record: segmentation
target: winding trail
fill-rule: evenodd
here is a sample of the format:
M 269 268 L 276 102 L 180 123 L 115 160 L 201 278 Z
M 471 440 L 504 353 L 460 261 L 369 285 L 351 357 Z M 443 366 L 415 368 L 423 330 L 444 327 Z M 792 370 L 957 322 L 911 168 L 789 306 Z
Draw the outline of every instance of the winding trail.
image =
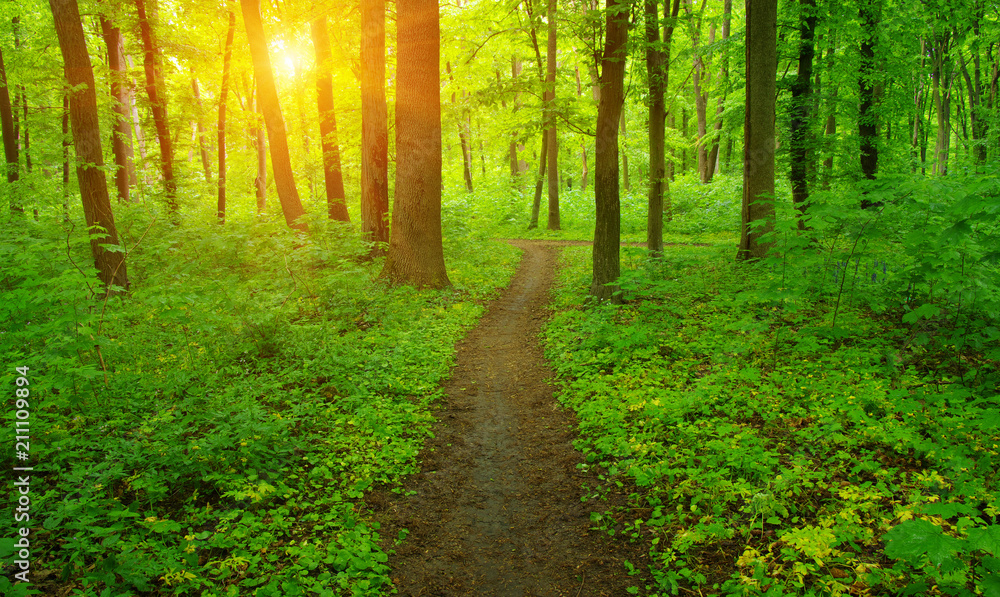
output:
M 649 579 L 627 576 L 625 559 L 641 570 L 646 570 L 646 552 L 624 541 L 612 541 L 603 533 L 591 531 L 590 510 L 606 510 L 608 504 L 581 501 L 583 484 L 598 485 L 597 480 L 577 468 L 582 456 L 573 449 L 576 416 L 556 403 L 550 381 L 553 375 L 544 358 L 539 338 L 557 260 L 557 243 L 542 241 L 509 241 L 525 251 L 512 284 L 491 305 L 477 327 L 462 340 L 433 433 L 421 455 L 421 471 L 409 478 L 404 489 L 412 495 L 379 494 L 370 497 L 389 547 L 401 528 L 410 532 L 390 560 L 394 585 L 402 596 L 444 596 L 473 595 L 507 597 L 552 596 L 625 596 L 629 586 L 644 586 Z

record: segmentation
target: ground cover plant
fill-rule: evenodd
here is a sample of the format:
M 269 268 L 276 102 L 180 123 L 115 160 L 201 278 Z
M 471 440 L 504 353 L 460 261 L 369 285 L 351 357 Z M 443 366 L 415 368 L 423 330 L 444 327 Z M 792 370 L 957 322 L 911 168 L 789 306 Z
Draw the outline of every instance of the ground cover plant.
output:
M 4 228 L 0 251 L 13 266 L 4 276 L 2 360 L 29 368 L 26 372 L 5 369 L 2 382 L 14 388 L 16 376 L 31 381 L 32 460 L 18 463 L 5 453 L 4 466 L 34 466 L 30 495 L 33 586 L 0 578 L 3 594 L 100 595 L 378 595 L 387 582 L 386 554 L 361 498 L 375 484 L 390 486 L 411 470 L 432 418 L 430 407 L 447 372 L 456 339 L 479 317 L 483 302 L 508 280 L 518 257 L 508 245 L 458 233 L 447 243 L 453 288 L 441 292 L 389 286 L 377 278 L 381 259 L 367 260 L 367 247 L 343 227 L 315 220 L 307 240 L 263 221 L 232 221 L 223 229 L 210 220 L 174 230 L 138 209 L 123 212 L 123 228 L 131 231 L 133 291 L 127 299 L 96 297 L 93 273 L 86 265 L 87 243 L 71 230 L 24 221 Z M 24 523 L 5 516 L 0 534 L 11 539 Z M 15 558 L 14 538 L 0 544 L 5 563 Z M 13 418 L 3 428 L 3 441 L 14 445 Z
M 595 498 L 611 486 L 632 487 L 631 508 L 593 512 L 594 528 L 648 545 L 657 562 L 650 593 L 751 595 L 1000 594 L 997 460 L 1000 442 L 997 412 L 1000 348 L 995 181 L 970 176 L 956 181 L 905 179 L 867 191 L 884 203 L 878 211 L 843 209 L 861 198 L 860 192 L 842 189 L 823 197 L 812 209 L 811 232 L 799 233 L 792 218 L 779 219 L 773 256 L 754 265 L 734 265 L 732 240 L 718 243 L 669 247 L 662 260 L 648 261 L 642 249 L 625 249 L 621 306 L 588 304 L 584 292 L 589 272 L 587 248 L 566 249 L 561 285 L 546 336 L 547 354 L 560 375 L 562 401 L 578 412 L 588 462 L 603 472 L 603 486 L 589 488 Z

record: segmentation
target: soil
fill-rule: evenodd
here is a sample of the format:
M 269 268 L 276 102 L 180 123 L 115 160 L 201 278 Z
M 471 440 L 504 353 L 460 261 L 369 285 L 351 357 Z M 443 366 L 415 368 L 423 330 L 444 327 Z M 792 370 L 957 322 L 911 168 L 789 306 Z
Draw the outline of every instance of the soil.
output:
M 421 454 L 421 471 L 409 478 L 401 495 L 375 491 L 365 498 L 381 523 L 387 549 L 396 549 L 389 561 L 394 586 L 402 596 L 626 596 L 628 587 L 649 585 L 648 577 L 627 575 L 626 560 L 641 571 L 648 570 L 646 550 L 622 540 L 613 539 L 601 531 L 591 531 L 590 511 L 604 511 L 625 500 L 620 493 L 610 492 L 611 503 L 589 500 L 583 503 L 584 487 L 601 485 L 594 472 L 581 470 L 582 455 L 572 447 L 576 434 L 576 415 L 560 406 L 553 396 L 553 374 L 544 358 L 539 337 L 558 259 L 555 241 L 510 241 L 525 252 L 514 279 L 501 297 L 492 302 L 480 323 L 458 345 L 457 359 L 437 414 L 434 433 Z M 394 546 L 400 529 L 410 531 L 404 542 Z

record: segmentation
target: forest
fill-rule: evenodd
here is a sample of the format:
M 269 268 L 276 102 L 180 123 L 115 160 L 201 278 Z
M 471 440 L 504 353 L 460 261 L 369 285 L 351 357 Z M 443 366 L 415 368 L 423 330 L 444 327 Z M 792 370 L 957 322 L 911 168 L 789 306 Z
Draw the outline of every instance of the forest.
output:
M 6 177 L 0 177 L 0 383 L 4 391 L 0 594 L 66 596 L 690 595 L 789 596 L 939 595 L 1000 597 L 1000 54 L 1000 5 L 984 0 L 492 0 L 122 0 L 24 0 L 0 3 L 0 112 Z

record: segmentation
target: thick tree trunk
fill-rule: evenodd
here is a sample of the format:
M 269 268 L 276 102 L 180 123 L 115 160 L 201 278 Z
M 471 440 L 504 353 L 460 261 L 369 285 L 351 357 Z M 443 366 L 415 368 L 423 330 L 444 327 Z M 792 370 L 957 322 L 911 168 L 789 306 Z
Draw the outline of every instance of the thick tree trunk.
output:
M 228 23 L 223 62 L 223 72 L 220 93 L 217 130 L 218 160 L 217 205 L 217 214 L 220 225 L 225 223 L 226 209 L 226 113 L 232 50 L 235 31 L 235 15 L 234 11 L 228 11 Z
M 111 76 L 111 93 L 113 114 L 112 151 L 116 163 L 115 180 L 118 200 L 127 203 L 130 199 L 130 183 L 134 180 L 131 120 L 129 110 L 127 93 L 126 66 L 123 51 L 122 35 L 119 28 L 106 18 L 101 16 L 102 33 L 108 53 L 108 63 Z
M 628 30 L 628 10 L 624 0 L 606 0 L 606 39 L 602 61 L 601 88 L 601 98 L 598 108 L 595 161 L 595 193 L 596 221 L 593 248 L 593 276 L 589 294 L 601 300 L 621 301 L 615 283 L 620 274 L 620 205 L 618 159 L 618 127 L 624 101 L 624 80 Z
M 374 243 L 389 243 L 388 212 L 388 131 L 385 86 L 385 0 L 361 0 L 362 37 L 361 42 L 361 64 L 362 144 L 361 169 L 361 198 L 362 232 L 366 239 Z
M 658 0 L 644 0 L 646 44 L 645 55 L 649 96 L 648 114 L 649 122 L 649 174 L 646 245 L 648 250 L 654 255 L 661 255 L 663 248 L 663 203 L 665 180 L 665 123 L 666 115 L 664 95 L 664 56 L 660 42 Z
M 765 257 L 771 244 L 761 240 L 761 236 L 772 231 L 775 217 L 774 197 L 775 141 L 775 112 L 777 59 L 776 46 L 777 0 L 746 0 L 747 37 L 746 42 L 746 98 L 745 102 L 743 179 L 744 183 L 741 217 L 741 229 L 738 259 L 745 260 Z
M 812 167 L 812 149 L 814 142 L 810 109 L 813 94 L 811 88 L 814 51 L 814 39 L 817 17 L 815 0 L 800 0 L 800 9 L 802 13 L 799 30 L 800 34 L 797 77 L 792 87 L 792 110 L 790 122 L 790 178 L 793 205 L 797 211 L 797 225 L 800 230 L 806 230 L 805 218 L 809 195 L 809 178 Z
M 438 0 L 397 0 L 398 45 L 396 115 L 396 144 L 397 158 L 393 223 L 386 261 L 381 275 L 393 283 L 436 288 L 450 286 L 444 262 L 441 223 L 441 164 L 440 43 Z
M 176 196 L 176 183 L 173 166 L 173 146 L 168 124 L 166 91 L 163 86 L 158 57 L 159 52 L 153 33 L 153 28 L 146 14 L 145 0 L 135 0 L 139 21 L 140 34 L 144 50 L 144 67 L 147 93 L 151 107 L 160 147 L 161 167 L 168 208 L 175 213 L 178 208 Z
M 14 115 L 10 98 L 9 89 L 2 53 L 0 51 L 0 126 L 2 126 L 3 143 L 7 167 L 7 179 L 10 184 L 19 180 L 19 154 L 17 137 L 15 132 Z M 17 211 L 23 211 L 23 209 L 12 202 L 11 209 Z
M 874 48 L 877 39 L 878 9 L 874 1 L 870 4 L 864 3 L 859 10 L 863 28 L 863 38 L 860 45 L 860 53 L 861 61 L 859 77 L 859 93 L 860 103 L 858 121 L 858 128 L 860 140 L 860 164 L 862 175 L 869 180 L 875 180 L 878 166 L 878 124 L 875 106 L 875 84 L 874 79 L 876 71 Z M 862 209 L 875 205 L 866 198 L 862 200 Z
M 311 31 L 316 57 L 317 73 L 317 97 L 320 120 L 321 143 L 323 152 L 324 175 L 329 219 L 350 222 L 346 204 L 339 148 L 333 91 L 331 69 L 333 60 L 325 16 L 320 16 L 311 22 Z
M 95 82 L 76 0 L 49 0 L 62 55 L 67 82 L 74 91 L 70 96 L 70 117 L 77 162 L 77 174 L 87 227 L 100 226 L 106 234 L 91 236 L 91 250 L 99 277 L 105 285 L 106 292 L 112 292 L 112 285 L 127 290 L 128 282 L 123 252 L 106 250 L 102 245 L 118 245 L 119 243 L 105 177 L 95 86 Z
M 240 0 L 244 21 L 253 62 L 259 102 L 264 117 L 277 193 L 287 226 L 306 232 L 308 226 L 300 219 L 305 213 L 303 209 L 295 183 L 290 158 L 286 131 L 272 70 L 265 33 L 262 25 L 259 0 Z
M 548 220 L 547 229 L 552 230 L 560 230 L 559 186 L 558 140 L 555 111 L 555 89 L 557 62 L 557 21 L 556 16 L 557 0 L 548 0 L 548 20 L 547 65 L 545 95 L 546 115 L 548 126 L 547 144 L 548 178 Z

